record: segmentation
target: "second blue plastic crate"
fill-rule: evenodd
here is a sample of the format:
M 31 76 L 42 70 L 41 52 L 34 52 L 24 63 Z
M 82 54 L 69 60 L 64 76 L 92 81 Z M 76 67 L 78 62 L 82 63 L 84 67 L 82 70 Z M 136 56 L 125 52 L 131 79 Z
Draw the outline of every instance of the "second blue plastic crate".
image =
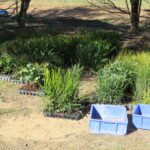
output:
M 140 104 L 136 105 L 132 114 L 132 121 L 135 127 L 138 128 L 149 130 L 150 130 L 150 105 L 143 104 Z

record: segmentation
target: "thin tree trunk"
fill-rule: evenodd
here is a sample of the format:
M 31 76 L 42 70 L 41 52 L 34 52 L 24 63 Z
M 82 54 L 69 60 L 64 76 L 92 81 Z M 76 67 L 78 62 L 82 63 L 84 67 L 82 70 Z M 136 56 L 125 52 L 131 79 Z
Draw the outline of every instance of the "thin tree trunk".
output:
M 22 0 L 21 3 L 20 10 L 18 16 L 18 25 L 21 27 L 25 27 L 26 19 L 27 11 L 29 7 L 30 1 L 32 0 Z
M 139 29 L 139 21 L 140 15 L 139 10 L 140 0 L 130 0 L 131 4 L 131 27 L 132 31 L 138 31 Z

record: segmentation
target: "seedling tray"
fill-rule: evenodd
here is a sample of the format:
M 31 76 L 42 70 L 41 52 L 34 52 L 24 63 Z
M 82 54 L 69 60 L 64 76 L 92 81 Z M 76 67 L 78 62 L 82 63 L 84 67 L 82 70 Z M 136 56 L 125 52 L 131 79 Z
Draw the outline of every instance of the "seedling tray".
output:
M 45 95 L 43 91 L 37 90 L 39 91 L 29 91 L 23 90 L 19 90 L 19 94 L 24 95 L 28 95 L 37 96 L 41 95 L 44 96 Z
M 6 75 L 0 75 L 0 80 L 3 81 L 11 81 L 11 77 Z
M 89 125 L 91 133 L 100 134 L 106 134 L 121 135 L 125 135 L 127 132 L 128 121 L 127 117 L 127 113 L 126 108 L 122 106 L 108 105 L 102 105 L 96 104 L 91 106 L 90 116 L 90 120 Z
M 25 82 L 24 81 L 16 80 L 11 80 L 9 81 L 15 84 L 25 84 Z
M 6 81 L 11 82 L 15 84 L 25 84 L 26 82 L 18 80 L 15 80 L 11 78 L 13 77 L 6 75 L 0 75 L 0 80 L 2 81 Z
M 142 128 L 140 129 L 150 130 L 150 105 L 143 104 L 139 104 L 137 105 L 136 105 L 132 114 L 132 121 L 133 123 L 136 128 Z
M 81 111 L 71 114 L 67 113 L 51 113 L 46 110 L 45 109 L 44 114 L 45 117 L 56 118 L 68 119 L 75 120 L 79 120 L 83 118 L 84 117 L 84 113 Z

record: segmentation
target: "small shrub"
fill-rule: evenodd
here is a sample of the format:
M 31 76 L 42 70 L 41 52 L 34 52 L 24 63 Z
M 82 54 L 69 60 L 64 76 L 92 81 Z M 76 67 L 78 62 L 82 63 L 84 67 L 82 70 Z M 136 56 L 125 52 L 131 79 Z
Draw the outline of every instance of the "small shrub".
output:
M 4 53 L 0 55 L 0 72 L 5 74 L 9 74 L 14 72 L 14 68 L 18 67 L 18 65 L 16 64 L 18 64 L 17 60 L 6 53 Z
M 46 95 L 46 98 L 44 98 L 45 102 L 45 109 L 49 111 L 50 112 L 73 112 L 78 110 L 82 106 L 79 104 L 78 93 L 80 81 L 80 78 L 82 69 L 78 66 L 74 66 L 74 67 L 65 71 L 61 69 L 54 70 L 50 71 L 46 69 L 45 72 L 44 81 L 44 85 L 42 88 Z
M 135 81 L 136 74 L 134 70 L 134 65 L 131 64 L 124 61 L 115 61 L 115 62 L 110 64 L 106 66 L 98 72 L 98 87 L 97 91 L 99 99 L 99 102 L 106 103 L 116 104 L 121 103 L 121 100 L 126 93 L 126 92 L 129 88 L 131 90 L 135 89 L 133 88 L 135 85 L 134 81 Z M 133 92 L 135 91 L 131 91 Z
M 33 82 L 37 84 L 42 84 L 43 82 L 44 72 L 44 68 L 45 68 L 48 66 L 46 65 L 30 64 L 27 64 L 27 66 L 23 68 L 21 68 L 21 69 L 17 74 L 17 78 L 18 76 L 19 80 L 26 82 Z
M 120 43 L 121 38 L 119 34 L 117 32 L 111 31 L 99 30 L 95 30 L 97 31 L 93 31 L 87 32 L 86 30 L 84 34 L 86 34 L 89 39 L 98 40 L 104 40 L 111 44 L 112 47 L 115 48 L 113 52 L 114 53 L 118 53 L 118 52 L 121 48 L 121 41 Z

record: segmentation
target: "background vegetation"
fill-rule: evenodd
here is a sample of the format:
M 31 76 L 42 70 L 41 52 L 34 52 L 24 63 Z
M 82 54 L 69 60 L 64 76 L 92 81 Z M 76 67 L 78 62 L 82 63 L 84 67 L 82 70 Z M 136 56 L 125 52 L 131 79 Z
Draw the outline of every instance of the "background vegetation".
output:
M 44 63 L 48 63 L 49 66 L 54 67 L 68 67 L 80 63 L 83 67 L 88 68 L 98 69 L 103 65 L 113 56 L 117 54 L 120 48 L 120 35 L 114 32 L 98 31 L 94 32 L 87 32 L 79 34 L 74 36 L 68 35 L 55 35 L 57 36 L 46 35 L 41 37 L 35 36 L 28 38 L 22 37 L 24 38 L 18 38 L 14 40 L 3 43 L 0 48 L 0 71 L 6 74 L 14 73 L 24 67 L 29 63 L 37 63 L 41 64 Z M 91 61 L 91 56 L 93 57 L 93 61 Z

